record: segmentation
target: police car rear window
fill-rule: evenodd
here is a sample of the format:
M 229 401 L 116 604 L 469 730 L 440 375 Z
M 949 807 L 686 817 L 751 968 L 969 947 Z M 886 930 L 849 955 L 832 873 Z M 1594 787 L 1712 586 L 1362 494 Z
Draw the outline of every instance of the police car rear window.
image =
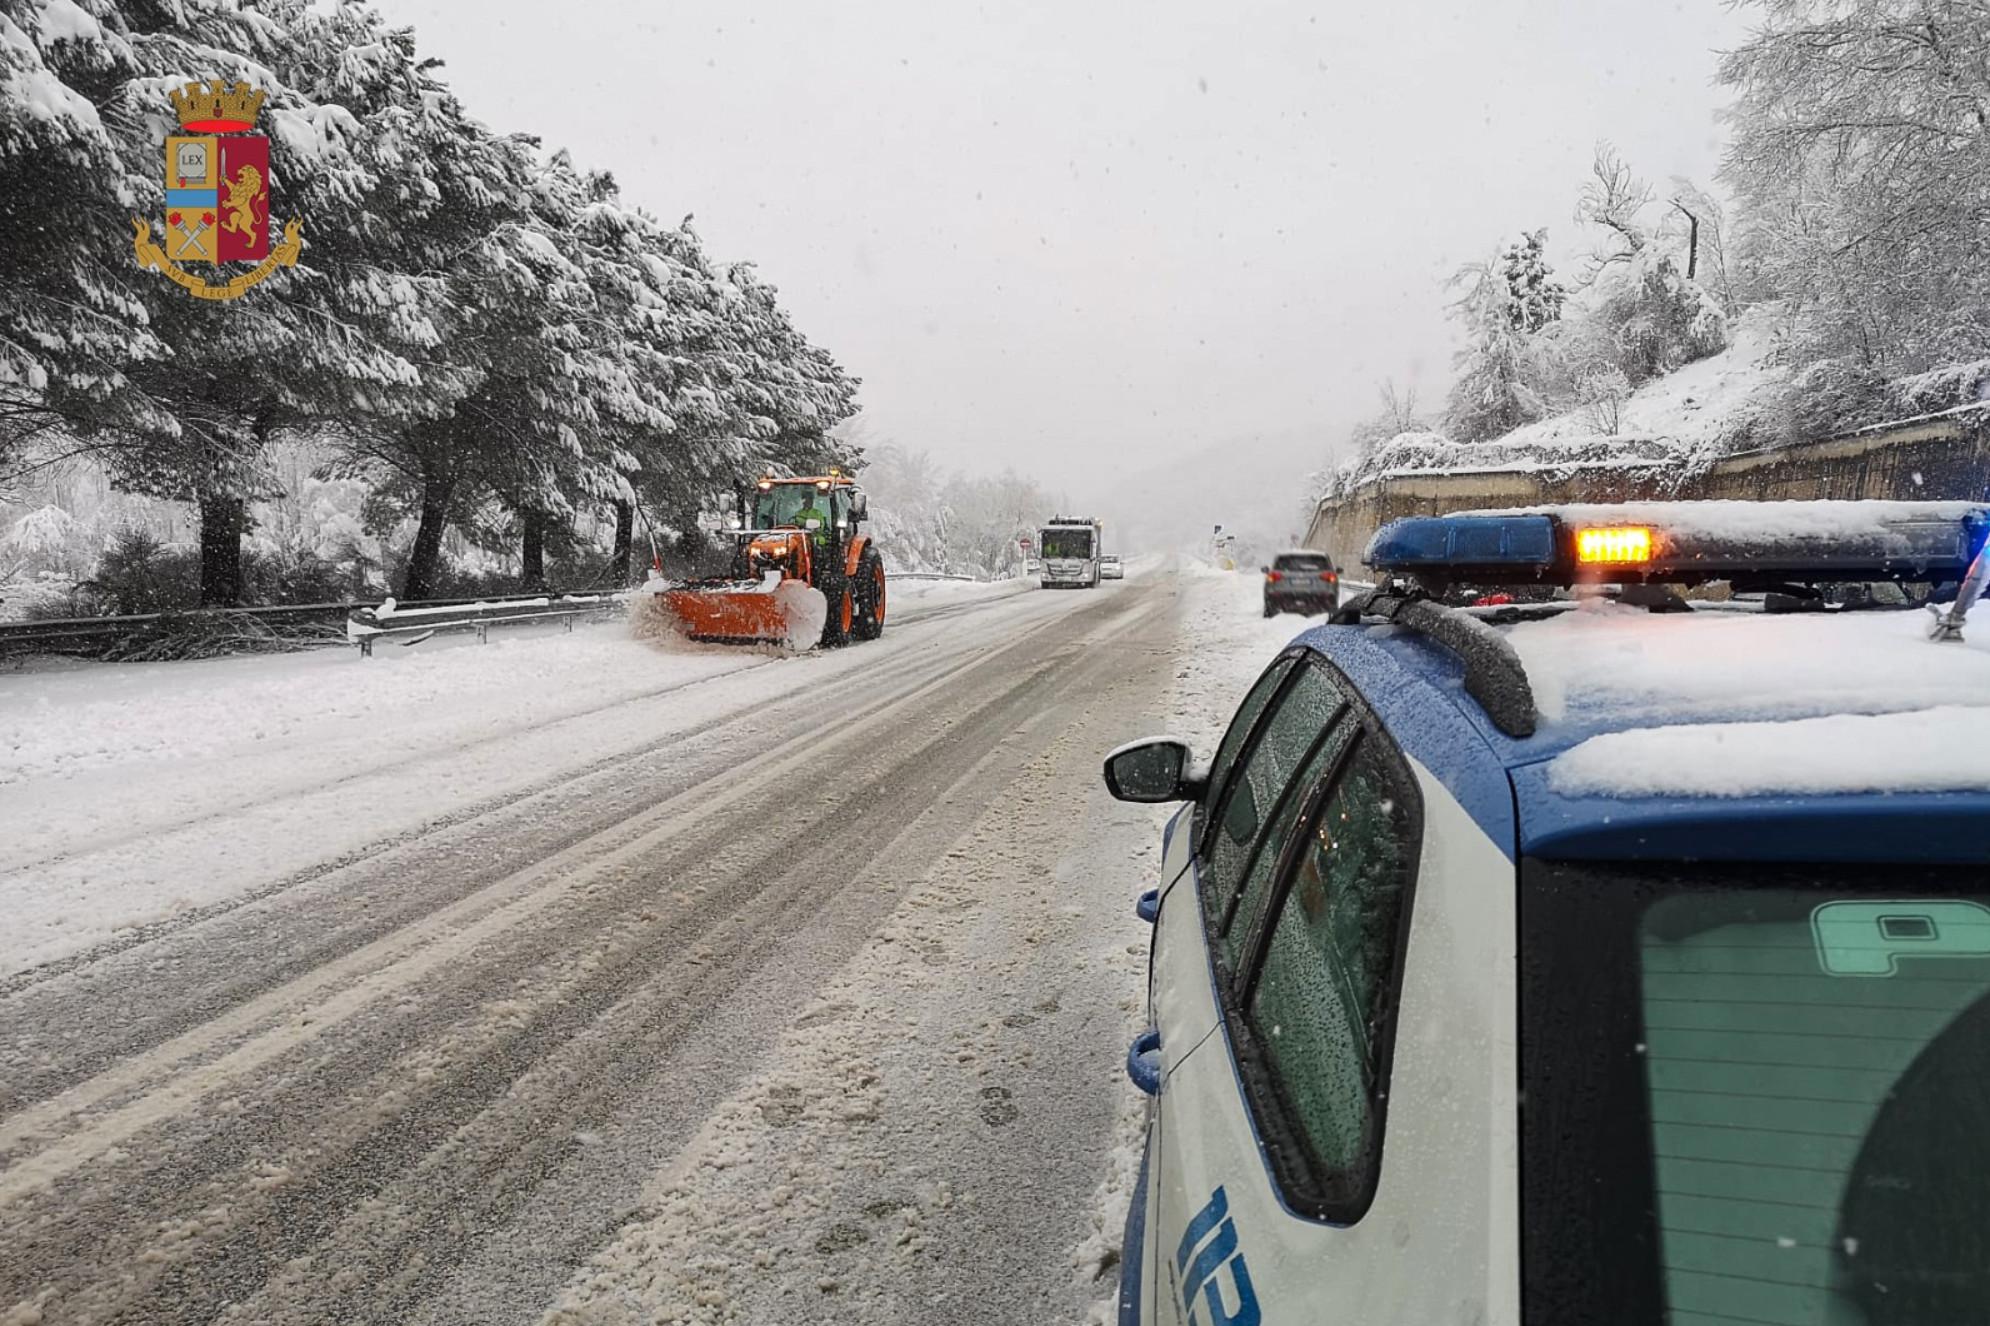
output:
M 1612 978 L 1611 926 L 1589 917 L 1589 960 L 1559 977 L 1590 1004 L 1587 1037 L 1537 1016 L 1554 1002 L 1523 992 L 1523 1044 L 1534 1038 L 1527 1091 L 1545 1093 L 1537 1109 L 1562 1116 L 1562 1137 L 1587 1113 L 1611 1108 L 1610 1072 L 1565 1061 L 1558 1081 L 1543 1052 L 1616 1059 L 1610 1027 L 1639 1038 L 1619 1083 L 1633 1120 L 1592 1156 L 1564 1155 L 1566 1165 L 1615 1160 L 1639 1191 L 1634 1200 L 1602 1201 L 1597 1262 L 1625 1293 L 1663 1306 L 1616 1317 L 1697 1326 L 1740 1321 L 1825 1326 L 1990 1322 L 1990 893 L 1889 889 L 1880 870 L 1881 891 L 1792 886 L 1690 888 L 1645 899 L 1630 927 L 1621 980 Z M 1530 1162 L 1523 1203 L 1555 1203 L 1556 1181 Z M 1589 1317 L 1605 1305 L 1592 1301 L 1552 1322 Z M 1537 1207 L 1529 1225 L 1553 1225 Z M 1612 1131 L 1599 1117 L 1588 1138 Z
M 1973 899 L 1862 898 L 1820 900 L 1784 893 L 1768 897 L 1692 896 L 1664 900 L 1647 912 L 1639 947 L 1662 1266 L 1673 1321 L 1928 1323 L 1990 1320 L 1990 1152 L 1990 907 Z

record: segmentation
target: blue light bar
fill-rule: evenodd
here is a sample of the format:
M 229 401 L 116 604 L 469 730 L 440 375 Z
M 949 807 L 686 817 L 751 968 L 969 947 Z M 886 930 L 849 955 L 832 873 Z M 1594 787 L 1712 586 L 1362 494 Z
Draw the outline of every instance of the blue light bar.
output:
M 1457 567 L 1524 569 L 1543 571 L 1555 564 L 1557 553 L 1556 524 L 1551 517 L 1542 513 L 1525 515 L 1411 517 L 1393 521 L 1377 532 L 1364 555 L 1364 562 L 1375 568 L 1410 571 L 1420 568 Z
M 1413 576 L 1434 589 L 1452 585 L 1635 583 L 1700 584 L 1714 579 L 1757 585 L 1891 581 L 1934 583 L 1959 581 L 1990 532 L 1990 506 L 1965 502 L 1869 501 L 1766 502 L 1688 501 L 1591 504 L 1405 518 L 1388 523 L 1374 535 L 1362 559 L 1375 570 Z M 1621 563 L 1578 558 L 1578 535 L 1589 529 L 1638 532 L 1641 555 Z

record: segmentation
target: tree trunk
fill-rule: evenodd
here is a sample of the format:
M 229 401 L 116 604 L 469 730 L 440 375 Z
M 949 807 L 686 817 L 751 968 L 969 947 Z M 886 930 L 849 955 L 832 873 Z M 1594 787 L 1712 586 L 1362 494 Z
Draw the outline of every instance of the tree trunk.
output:
M 431 476 L 425 480 L 419 525 L 404 576 L 400 599 L 412 602 L 433 598 L 441 561 L 441 549 L 450 499 L 453 493 L 453 481 Z
M 617 501 L 616 506 L 616 520 L 613 551 L 610 569 L 610 583 L 619 588 L 631 583 L 631 563 L 633 551 L 634 523 L 634 505 L 627 501 Z
M 534 509 L 522 512 L 522 578 L 526 589 L 533 591 L 545 590 L 546 586 L 544 563 L 545 521 L 544 515 Z
M 246 526 L 246 501 L 239 495 L 203 492 L 198 495 L 199 519 L 200 572 L 199 601 L 201 607 L 235 607 L 241 604 L 243 586 L 241 542 Z

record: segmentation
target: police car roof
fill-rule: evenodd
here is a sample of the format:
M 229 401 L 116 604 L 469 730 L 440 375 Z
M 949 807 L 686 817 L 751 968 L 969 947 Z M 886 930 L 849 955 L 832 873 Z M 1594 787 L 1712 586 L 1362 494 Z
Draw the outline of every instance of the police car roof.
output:
M 1462 687 L 1463 666 L 1448 650 L 1415 633 L 1377 626 L 1324 626 L 1301 638 L 1348 670 L 1404 749 L 1443 782 L 1495 841 L 1532 855 L 1628 859 L 1990 861 L 1990 613 L 1960 645 L 1929 641 L 1927 613 L 1908 610 L 1776 615 L 1711 608 L 1663 615 L 1599 600 L 1558 616 L 1500 627 L 1524 666 L 1541 719 L 1533 736 L 1503 735 Z

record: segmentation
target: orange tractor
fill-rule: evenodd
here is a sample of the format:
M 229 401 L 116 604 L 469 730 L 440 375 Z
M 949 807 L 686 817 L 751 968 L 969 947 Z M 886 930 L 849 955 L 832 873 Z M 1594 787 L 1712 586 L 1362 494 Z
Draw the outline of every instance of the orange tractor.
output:
M 730 577 L 677 583 L 652 581 L 652 602 L 679 632 L 693 639 L 737 643 L 785 643 L 795 648 L 874 639 L 883 633 L 886 613 L 886 579 L 880 555 L 861 525 L 869 519 L 866 494 L 834 467 L 825 477 L 763 478 L 741 495 L 739 511 L 727 521 L 736 544 Z

